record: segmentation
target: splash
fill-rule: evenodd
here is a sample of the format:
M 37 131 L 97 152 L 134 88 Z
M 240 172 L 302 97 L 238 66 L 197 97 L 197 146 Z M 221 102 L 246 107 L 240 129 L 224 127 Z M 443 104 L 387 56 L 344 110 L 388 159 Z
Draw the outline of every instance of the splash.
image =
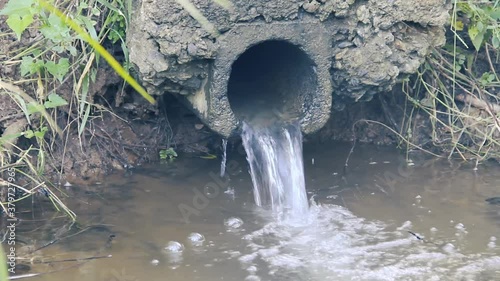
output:
M 333 205 L 318 205 L 311 199 L 308 224 L 301 227 L 290 226 L 271 221 L 263 227 L 244 236 L 243 240 L 247 241 L 247 245 L 239 259 L 243 267 L 259 266 L 268 270 L 269 276 L 283 276 L 283 280 L 375 280 L 386 281 L 409 280 L 496 280 L 495 274 L 500 268 L 500 258 L 497 251 L 485 248 L 481 253 L 468 253 L 459 247 L 460 243 L 453 237 L 440 239 L 433 243 L 422 242 L 407 232 L 412 228 L 411 223 L 406 223 L 399 227 L 378 221 L 371 221 L 357 216 L 344 207 Z

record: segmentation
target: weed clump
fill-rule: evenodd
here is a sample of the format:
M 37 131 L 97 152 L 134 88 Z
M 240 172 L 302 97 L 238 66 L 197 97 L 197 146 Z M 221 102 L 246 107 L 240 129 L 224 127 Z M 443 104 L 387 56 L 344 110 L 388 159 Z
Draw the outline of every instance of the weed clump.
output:
M 410 105 L 406 110 L 404 124 L 400 133 L 410 141 L 417 141 L 415 134 L 416 126 L 413 119 L 417 112 L 427 117 L 431 127 L 430 136 L 433 145 L 448 153 L 448 157 L 458 157 L 464 160 L 473 160 L 477 163 L 491 158 L 500 159 L 500 81 L 498 76 L 500 35 L 500 3 L 496 1 L 455 1 L 451 15 L 450 30 L 447 43 L 444 47 L 433 50 L 415 76 L 408 79 L 403 83 L 403 90 Z
M 105 119 L 114 118 L 115 122 L 123 122 L 125 128 L 128 123 L 112 111 L 110 103 L 114 99 L 101 92 L 104 86 L 100 75 L 116 75 L 101 62 L 101 57 L 109 62 L 112 68 L 151 103 L 156 102 L 129 74 L 128 51 L 125 44 L 131 1 L 115 0 L 58 1 L 30 0 L 24 1 L 10 0 L 0 11 L 0 16 L 7 19 L 0 24 L 5 32 L 0 35 L 3 45 L 0 57 L 0 106 L 6 108 L 0 114 L 0 176 L 3 185 L 13 186 L 22 191 L 20 199 L 40 193 L 50 199 L 58 210 L 62 208 L 73 220 L 76 216 L 56 195 L 57 186 L 50 183 L 49 178 L 53 179 L 55 175 L 47 175 L 47 171 L 58 171 L 60 178 L 68 164 L 68 152 L 84 154 L 93 141 L 99 148 L 115 155 L 118 167 L 128 167 L 127 161 L 123 159 L 127 153 L 119 141 L 126 143 L 123 136 L 114 136 L 133 128 L 127 128 L 110 132 L 103 125 Z M 6 170 L 13 170 L 23 178 L 27 185 L 7 182 Z M 120 64 L 102 45 L 116 50 L 122 56 Z M 137 156 L 150 146 L 136 144 Z M 124 83 L 117 91 L 116 96 L 121 96 L 125 88 Z M 6 199 L 4 195 L 0 200 L 5 209 Z M 120 83 L 118 79 L 114 79 L 116 84 Z M 103 168 L 97 166 L 94 171 Z M 24 186 L 35 186 L 31 189 Z M 89 153 L 94 158 L 95 154 Z

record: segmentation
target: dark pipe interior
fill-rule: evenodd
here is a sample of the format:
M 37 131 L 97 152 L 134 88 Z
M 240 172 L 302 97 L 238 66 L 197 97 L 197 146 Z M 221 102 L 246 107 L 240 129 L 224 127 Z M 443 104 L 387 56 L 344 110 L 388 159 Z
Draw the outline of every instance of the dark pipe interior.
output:
M 304 102 L 308 99 L 307 96 L 316 93 L 316 75 L 313 62 L 300 48 L 284 41 L 276 41 L 272 40 L 261 43 L 250 48 L 241 55 L 233 64 L 228 86 L 228 97 L 232 110 L 240 120 L 251 120 L 257 117 L 267 118 L 272 117 L 287 118 L 300 117 Z

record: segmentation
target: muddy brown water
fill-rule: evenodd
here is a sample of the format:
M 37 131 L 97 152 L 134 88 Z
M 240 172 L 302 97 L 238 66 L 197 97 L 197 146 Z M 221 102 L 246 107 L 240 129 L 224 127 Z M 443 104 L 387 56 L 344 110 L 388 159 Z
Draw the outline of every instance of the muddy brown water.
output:
M 418 154 L 409 154 L 413 164 L 408 165 L 404 155 L 391 147 L 357 146 L 349 161 L 345 176 L 344 165 L 351 144 L 332 143 L 323 145 L 305 144 L 304 160 L 307 191 L 311 207 L 308 225 L 299 226 L 281 225 L 273 221 L 268 212 L 255 206 L 247 163 L 240 149 L 228 147 L 227 178 L 220 180 L 220 161 L 183 156 L 173 162 L 142 167 L 125 176 L 111 176 L 99 186 L 71 186 L 65 191 L 74 198 L 68 202 L 78 214 L 81 232 L 53 213 L 47 205 L 35 205 L 37 213 L 23 215 L 37 219 L 51 219 L 52 224 L 40 223 L 36 232 L 19 232 L 20 236 L 38 247 L 56 238 L 74 234 L 25 257 L 31 258 L 31 273 L 49 272 L 30 280 L 100 280 L 104 281 L 163 280 L 181 281 L 190 280 L 500 280 L 500 217 L 500 206 L 489 204 L 484 199 L 500 195 L 500 166 L 492 163 L 481 164 L 475 172 L 474 165 L 427 158 Z M 53 262 L 49 261 L 109 255 L 113 257 L 79 262 Z M 185 247 L 180 253 L 165 250 L 170 241 L 177 241 Z M 189 242 L 188 237 L 192 232 L 202 234 L 206 240 L 200 244 Z M 23 223 L 20 229 L 27 230 L 37 224 Z M 116 235 L 110 244 L 109 235 Z

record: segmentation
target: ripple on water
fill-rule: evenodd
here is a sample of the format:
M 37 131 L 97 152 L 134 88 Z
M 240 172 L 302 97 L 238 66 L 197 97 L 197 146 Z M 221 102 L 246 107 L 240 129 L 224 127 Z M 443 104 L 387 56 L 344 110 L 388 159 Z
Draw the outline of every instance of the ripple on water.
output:
M 407 222 L 400 227 L 393 227 L 378 221 L 369 221 L 356 216 L 345 208 L 333 205 L 317 205 L 312 201 L 307 225 L 302 227 L 289 226 L 275 222 L 271 222 L 260 229 L 244 236 L 251 252 L 243 253 L 239 259 L 241 263 L 248 265 L 262 261 L 267 265 L 270 274 L 288 275 L 298 271 L 308 280 L 484 280 L 485 270 L 492 272 L 500 269 L 500 259 L 492 251 L 476 254 L 461 253 L 453 243 L 447 243 L 443 246 L 424 242 L 415 238 L 406 231 L 411 228 L 411 222 Z

